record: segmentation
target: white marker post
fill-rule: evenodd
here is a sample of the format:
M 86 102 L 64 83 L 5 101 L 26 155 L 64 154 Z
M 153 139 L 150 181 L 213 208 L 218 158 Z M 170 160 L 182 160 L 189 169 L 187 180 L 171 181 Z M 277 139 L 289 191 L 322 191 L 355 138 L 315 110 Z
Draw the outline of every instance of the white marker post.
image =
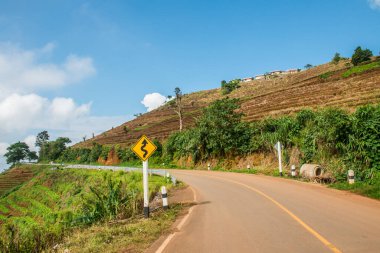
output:
M 168 209 L 168 198 L 166 188 L 167 187 L 163 186 L 161 188 L 162 199 L 163 205 L 163 209 L 166 210 Z
M 292 165 L 291 168 L 291 176 L 294 177 L 296 176 L 296 170 L 295 165 Z
M 353 170 L 348 170 L 348 180 L 349 184 L 354 184 L 355 182 L 355 176 L 354 176 L 355 174 Z
M 283 174 L 282 167 L 282 162 L 281 147 L 281 143 L 278 141 L 276 145 L 278 147 L 276 148 L 278 152 L 279 168 L 280 175 L 282 178 Z
M 144 211 L 144 216 L 145 218 L 149 218 L 149 199 L 148 192 L 149 194 L 148 185 L 148 160 L 144 161 L 143 162 L 143 186 L 144 204 L 144 208 L 143 213 Z

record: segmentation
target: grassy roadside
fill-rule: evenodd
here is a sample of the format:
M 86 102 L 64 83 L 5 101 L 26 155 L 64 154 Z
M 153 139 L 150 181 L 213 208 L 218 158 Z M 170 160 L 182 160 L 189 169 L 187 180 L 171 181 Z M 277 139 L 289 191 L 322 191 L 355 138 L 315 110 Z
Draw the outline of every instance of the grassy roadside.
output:
M 155 240 L 168 231 L 183 207 L 178 204 L 173 206 L 166 212 L 160 210 L 156 212 L 153 212 L 150 219 L 144 219 L 139 217 L 125 221 L 120 220 L 112 223 L 98 224 L 92 226 L 88 228 L 78 229 L 72 232 L 70 236 L 66 237 L 63 243 L 59 244 L 57 248 L 57 252 L 64 252 L 67 248 L 71 253 L 82 252 L 138 252 L 144 252 Z
M 347 191 L 375 199 L 380 199 L 380 181 L 371 184 L 363 182 L 357 182 L 351 185 L 346 182 L 342 182 L 331 184 L 328 186 L 335 189 Z
M 89 252 L 112 252 L 109 244 L 112 240 L 117 244 L 120 250 L 126 248 L 138 252 L 153 241 L 170 226 L 181 208 L 179 205 L 165 213 L 159 211 L 153 214 L 152 219 L 146 220 L 141 217 L 142 209 L 142 174 L 137 172 L 110 171 L 100 170 L 62 169 L 55 169 L 43 167 L 35 177 L 0 198 L 0 252 L 32 252 L 51 251 L 55 245 L 61 245 L 63 240 L 65 248 L 73 248 L 73 252 L 86 252 L 82 250 L 87 248 Z M 154 197 L 162 185 L 166 185 L 168 189 L 174 186 L 165 178 L 153 175 L 149 179 L 150 197 Z M 87 234 L 87 238 L 82 236 Z

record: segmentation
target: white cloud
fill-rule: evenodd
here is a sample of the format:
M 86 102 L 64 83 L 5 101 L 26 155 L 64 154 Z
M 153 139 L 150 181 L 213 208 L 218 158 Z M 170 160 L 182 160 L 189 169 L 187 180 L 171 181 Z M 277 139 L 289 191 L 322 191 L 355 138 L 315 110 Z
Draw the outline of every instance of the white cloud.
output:
M 0 43 L 0 98 L 13 93 L 26 93 L 35 92 L 41 89 L 49 89 L 63 86 L 69 84 L 78 82 L 96 73 L 92 58 L 88 57 L 80 57 L 73 54 L 69 55 L 62 64 L 49 63 L 43 61 L 45 56 L 53 52 L 56 44 L 50 43 L 46 44 L 42 49 L 29 50 L 25 50 L 16 45 L 9 43 Z
M 7 151 L 8 146 L 9 148 L 9 144 L 7 143 L 0 142 L 0 156 L 3 156 Z
M 91 103 L 81 105 L 77 106 L 72 98 L 55 98 L 51 101 L 48 99 L 35 94 L 22 95 L 18 94 L 13 94 L 0 101 L 0 123 L 0 132 L 8 132 L 22 131 L 35 128 L 48 128 L 52 129 L 65 127 L 72 121 L 81 117 L 87 116 L 89 114 L 91 107 Z
M 153 93 L 149 94 L 146 94 L 141 102 L 147 109 L 147 111 L 151 111 L 159 107 L 164 104 L 167 100 L 168 99 L 164 96 L 158 93 Z
M 34 135 L 30 135 L 26 137 L 23 141 L 24 142 L 28 145 L 30 150 L 32 151 L 36 151 L 35 143 L 36 141 L 36 136 Z
M 368 0 L 369 3 L 372 9 L 380 9 L 380 0 Z

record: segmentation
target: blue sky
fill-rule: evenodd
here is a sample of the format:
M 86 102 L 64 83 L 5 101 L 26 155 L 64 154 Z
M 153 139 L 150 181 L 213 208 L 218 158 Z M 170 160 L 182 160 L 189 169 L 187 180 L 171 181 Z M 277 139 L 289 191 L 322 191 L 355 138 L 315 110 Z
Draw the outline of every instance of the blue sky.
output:
M 380 0 L 354 0 L 274 1 L 264 0 L 256 1 L 222 0 L 218 1 L 178 0 L 89 1 L 67 0 L 33 1 L 1 0 L 0 5 L 0 93 L 0 140 L 0 155 L 9 143 L 27 139 L 31 143 L 38 132 L 46 128 L 53 137 L 66 135 L 77 142 L 83 136 L 98 133 L 132 118 L 135 113 L 145 112 L 147 109 L 141 102 L 146 94 L 159 93 L 164 96 L 171 95 L 178 85 L 185 93 L 219 87 L 220 80 L 246 77 L 277 69 L 302 68 L 307 62 L 315 65 L 329 61 L 336 51 L 348 57 L 358 44 L 378 54 L 380 50 Z M 152 95 L 148 100 L 158 98 Z M 158 101 L 147 101 L 154 104 Z

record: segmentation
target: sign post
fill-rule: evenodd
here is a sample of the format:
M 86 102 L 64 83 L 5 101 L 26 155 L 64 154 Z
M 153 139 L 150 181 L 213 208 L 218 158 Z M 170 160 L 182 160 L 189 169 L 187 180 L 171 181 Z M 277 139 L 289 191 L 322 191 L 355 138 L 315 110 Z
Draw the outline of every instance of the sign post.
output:
M 144 207 L 144 216 L 145 218 L 149 218 L 149 199 L 148 178 L 148 173 L 149 167 L 148 163 L 148 159 L 156 150 L 157 148 L 144 134 L 135 144 L 131 149 L 142 161 L 143 163 L 143 185 Z
M 282 160 L 281 147 L 281 143 L 278 141 L 275 146 L 275 150 L 276 149 L 278 153 L 279 167 L 280 176 L 282 177 L 283 176 L 282 165 Z

